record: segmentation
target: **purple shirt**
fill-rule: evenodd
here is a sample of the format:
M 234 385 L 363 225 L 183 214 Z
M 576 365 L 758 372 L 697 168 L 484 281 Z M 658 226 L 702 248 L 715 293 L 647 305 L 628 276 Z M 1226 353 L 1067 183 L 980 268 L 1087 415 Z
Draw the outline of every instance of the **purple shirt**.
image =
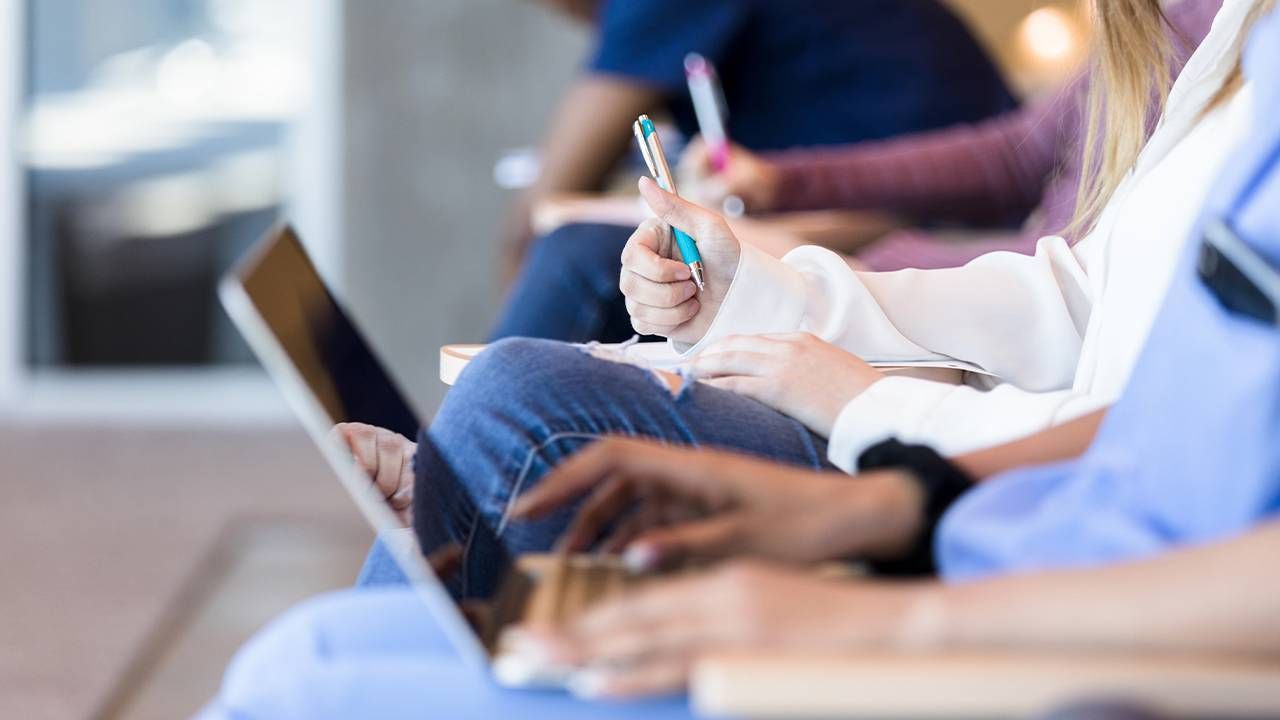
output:
M 924 222 L 963 222 L 971 225 L 998 224 L 1015 216 L 1031 215 L 1020 231 L 995 234 L 977 241 L 948 241 L 922 229 L 894 232 L 858 254 L 858 259 L 872 270 L 955 267 L 987 252 L 1003 250 L 1032 254 L 1039 237 L 1062 232 L 1070 223 L 1082 174 L 1082 144 L 1087 76 L 1081 76 L 1051 97 L 984 122 L 833 150 L 792 151 L 771 156 L 782 171 L 780 210 L 837 208 L 890 210 Z M 1168 11 L 1178 71 L 1206 36 L 1223 0 L 1184 0 Z

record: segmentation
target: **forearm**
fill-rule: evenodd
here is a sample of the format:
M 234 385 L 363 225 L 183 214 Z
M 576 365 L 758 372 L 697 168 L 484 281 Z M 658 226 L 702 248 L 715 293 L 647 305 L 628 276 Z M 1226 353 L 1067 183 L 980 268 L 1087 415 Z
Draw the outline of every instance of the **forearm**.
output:
M 598 14 L 599 6 L 599 0 L 539 0 L 540 4 L 544 5 L 554 10 L 561 12 L 575 20 L 584 23 L 592 23 Z
M 948 586 L 926 585 L 908 591 L 913 597 L 903 625 L 903 636 L 914 644 L 946 649 L 997 648 L 1036 650 L 1101 651 L 1223 652 L 1280 656 L 1280 614 L 1275 613 L 1275 598 L 1280 596 L 1280 574 L 1274 573 L 1274 559 L 1280 547 L 1280 523 L 1268 524 L 1241 537 L 1202 547 L 1183 549 L 1146 560 L 1094 569 L 1066 570 Z
M 598 191 L 633 140 L 631 125 L 637 115 L 656 110 L 653 106 L 661 101 L 661 93 L 625 79 L 606 76 L 587 75 L 577 81 L 567 92 L 555 114 L 542 144 L 542 165 L 539 177 L 533 188 L 534 194 Z
M 863 143 L 839 150 L 814 150 L 773 155 L 779 174 L 778 210 L 842 208 L 846 209 L 883 209 L 923 220 L 1000 221 L 1015 213 L 1027 212 L 1036 204 L 1042 185 L 1054 166 L 1054 134 L 1036 123 L 1040 113 L 1025 109 L 974 126 L 962 126 L 883 141 Z
M 516 246 L 531 233 L 531 211 L 542 198 L 561 193 L 599 191 L 633 139 L 629 126 L 636 116 L 653 108 L 662 99 L 657 91 L 617 78 L 589 75 L 580 79 L 568 90 L 552 118 L 547 134 L 541 143 L 541 166 L 538 178 L 517 200 L 510 212 L 506 232 Z
M 951 459 L 971 477 L 980 481 L 1017 468 L 1062 461 L 1080 456 L 1087 450 L 1107 412 L 1103 409 L 1027 437 L 990 448 L 958 456 Z

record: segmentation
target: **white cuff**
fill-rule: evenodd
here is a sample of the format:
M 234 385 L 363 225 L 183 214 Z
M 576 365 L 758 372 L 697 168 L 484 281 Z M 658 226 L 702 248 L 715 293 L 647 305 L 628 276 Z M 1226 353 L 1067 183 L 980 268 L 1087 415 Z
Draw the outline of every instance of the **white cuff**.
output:
M 803 276 L 779 260 L 748 244 L 742 243 L 738 267 L 731 285 L 709 329 L 699 341 L 693 345 L 671 341 L 671 348 L 683 358 L 694 356 L 710 344 L 731 335 L 749 335 L 792 332 L 799 329 L 804 316 L 806 299 L 806 285 Z
M 828 460 L 846 472 L 855 473 L 858 459 L 865 450 L 889 438 L 897 438 L 905 442 L 911 442 L 915 432 L 957 386 L 907 377 L 887 377 L 876 382 L 842 409 L 834 425 L 828 448 Z

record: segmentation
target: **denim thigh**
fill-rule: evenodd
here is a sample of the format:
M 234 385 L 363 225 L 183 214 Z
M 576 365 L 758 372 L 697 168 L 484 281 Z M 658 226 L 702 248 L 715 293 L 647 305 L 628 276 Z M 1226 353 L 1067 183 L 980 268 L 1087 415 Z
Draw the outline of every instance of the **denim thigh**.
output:
M 595 358 L 581 347 L 544 340 L 510 339 L 495 344 L 471 363 L 447 397 L 432 426 L 420 435 L 414 524 L 425 549 L 447 540 L 463 543 L 467 556 L 463 581 L 464 594 L 485 594 L 492 586 L 494 569 L 509 555 L 548 550 L 573 516 L 573 506 L 539 521 L 509 522 L 508 513 L 515 497 L 535 485 L 550 469 L 588 443 L 607 434 L 649 438 L 671 444 L 730 449 L 791 465 L 817 469 L 831 467 L 826 458 L 826 441 L 810 432 L 799 422 L 753 400 L 690 380 L 677 393 L 660 383 L 650 370 Z

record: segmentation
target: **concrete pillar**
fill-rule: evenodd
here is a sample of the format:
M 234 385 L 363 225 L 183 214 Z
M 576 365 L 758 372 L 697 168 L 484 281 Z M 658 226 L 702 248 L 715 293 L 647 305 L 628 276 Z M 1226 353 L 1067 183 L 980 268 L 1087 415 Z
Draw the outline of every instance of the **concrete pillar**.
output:
M 505 149 L 535 143 L 555 99 L 581 62 L 588 40 L 580 28 L 526 0 L 345 0 L 342 19 L 341 261 L 344 293 L 372 340 L 425 412 L 430 413 L 444 392 L 437 379 L 437 351 L 440 344 L 482 340 L 497 306 L 496 260 L 498 223 L 509 198 L 493 184 L 492 167 Z

